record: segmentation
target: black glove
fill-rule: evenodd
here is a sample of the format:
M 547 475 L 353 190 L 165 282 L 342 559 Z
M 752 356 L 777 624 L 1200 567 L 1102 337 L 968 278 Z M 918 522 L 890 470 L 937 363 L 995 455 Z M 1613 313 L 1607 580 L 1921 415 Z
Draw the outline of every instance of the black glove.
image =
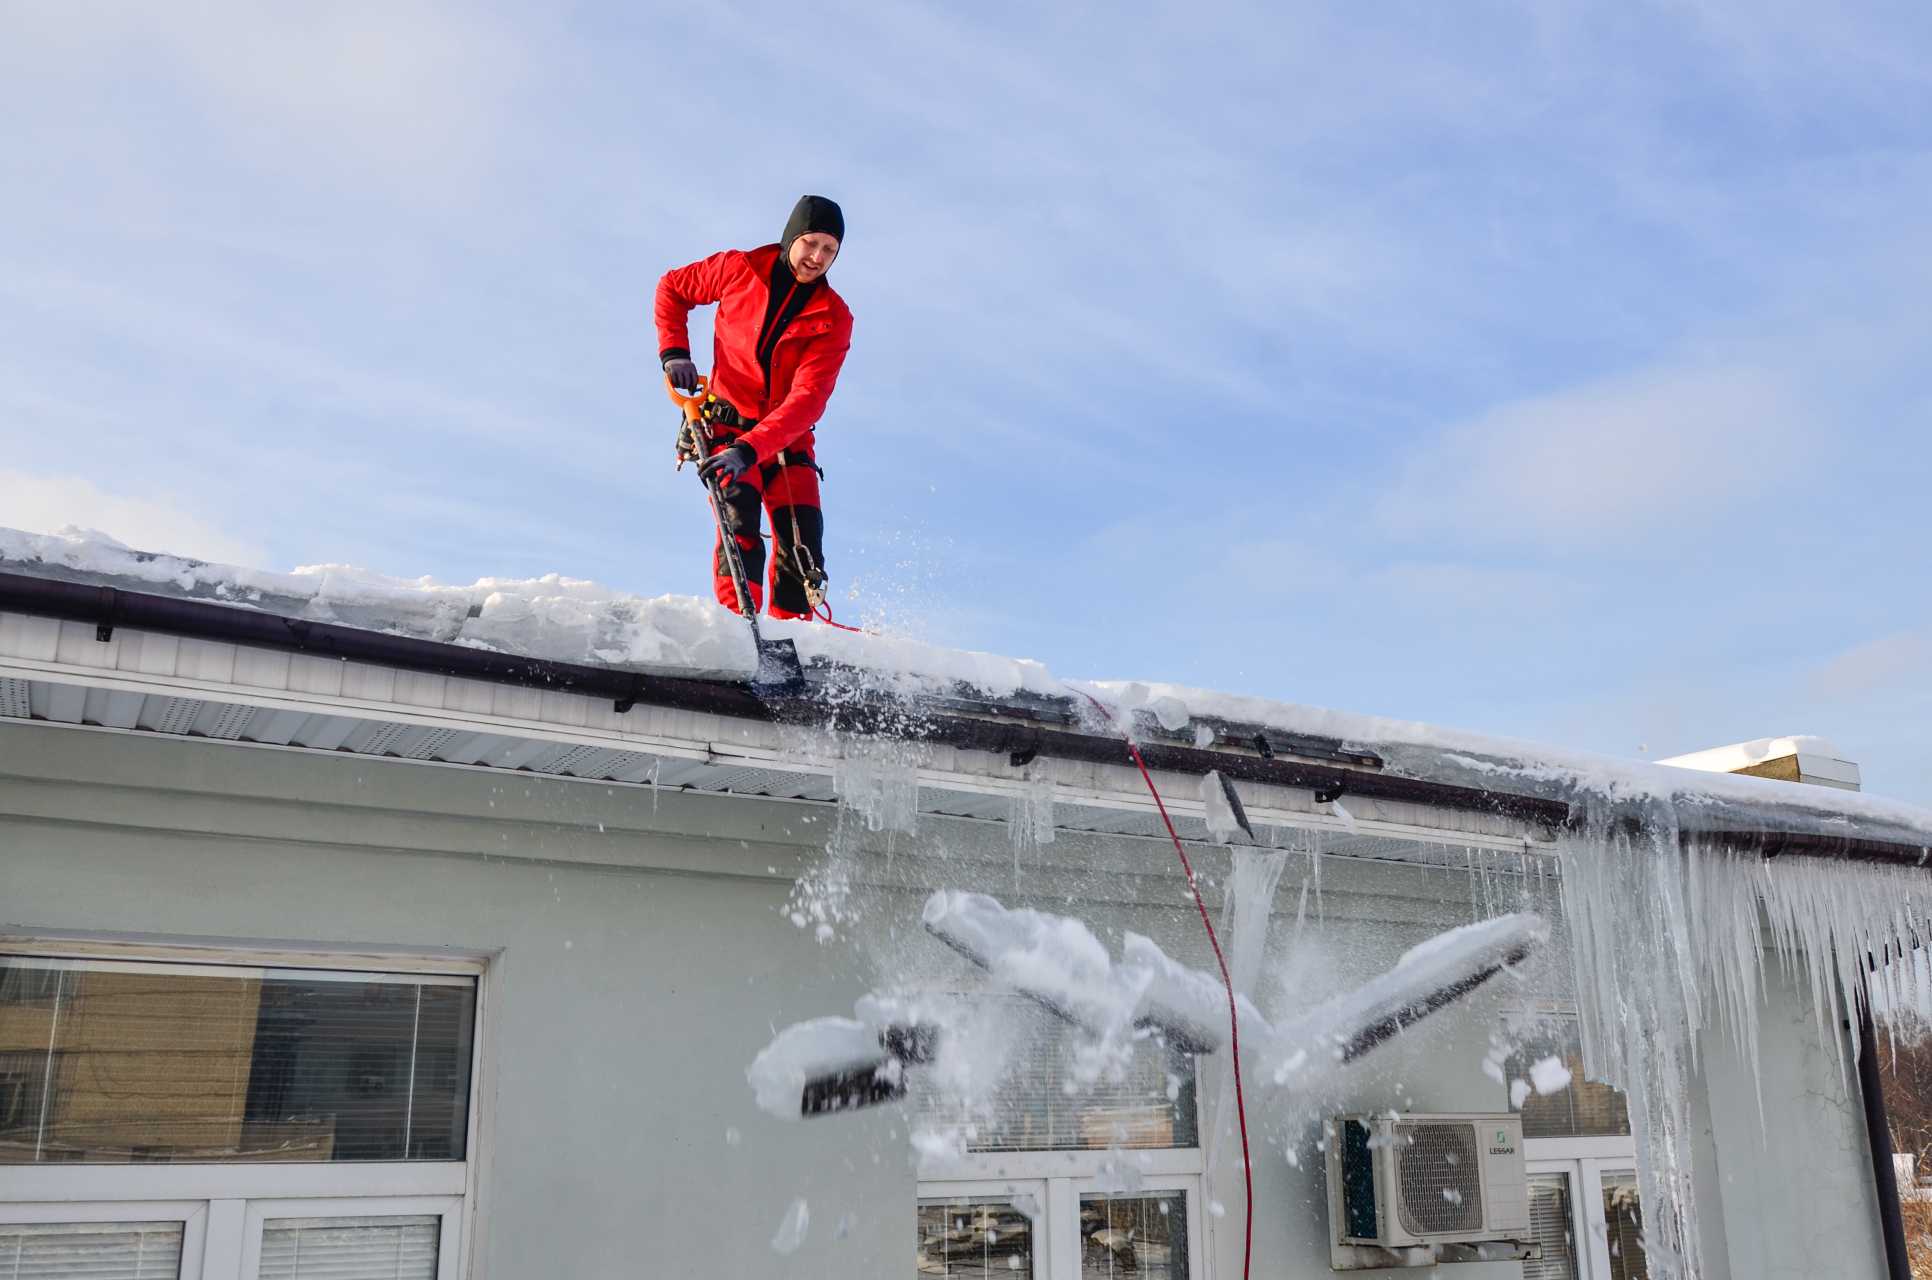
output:
M 699 374 L 695 363 L 687 357 L 674 357 L 663 362 L 663 369 L 672 387 L 687 395 L 695 392 L 698 387 Z
M 699 465 L 699 477 L 708 483 L 715 481 L 722 486 L 734 485 L 743 473 L 756 464 L 756 454 L 751 446 L 740 443 L 716 453 Z

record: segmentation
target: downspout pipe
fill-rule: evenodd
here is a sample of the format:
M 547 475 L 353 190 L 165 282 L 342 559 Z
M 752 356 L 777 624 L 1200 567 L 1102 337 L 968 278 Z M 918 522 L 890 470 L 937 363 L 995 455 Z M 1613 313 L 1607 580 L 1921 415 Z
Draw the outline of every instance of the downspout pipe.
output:
M 1871 1157 L 1889 1280 L 1913 1280 L 1908 1256 L 1888 1122 L 1885 1109 L 1879 1055 L 1868 992 L 1862 992 L 1857 1004 L 1858 1061 L 1861 1101 Z

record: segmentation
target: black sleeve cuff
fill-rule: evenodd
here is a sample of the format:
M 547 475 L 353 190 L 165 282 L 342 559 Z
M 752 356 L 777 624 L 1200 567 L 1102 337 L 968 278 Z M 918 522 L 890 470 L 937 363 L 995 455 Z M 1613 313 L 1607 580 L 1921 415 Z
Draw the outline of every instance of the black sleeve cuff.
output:
M 683 348 L 664 348 L 660 353 L 660 361 L 661 365 L 673 359 L 690 359 L 690 350 Z

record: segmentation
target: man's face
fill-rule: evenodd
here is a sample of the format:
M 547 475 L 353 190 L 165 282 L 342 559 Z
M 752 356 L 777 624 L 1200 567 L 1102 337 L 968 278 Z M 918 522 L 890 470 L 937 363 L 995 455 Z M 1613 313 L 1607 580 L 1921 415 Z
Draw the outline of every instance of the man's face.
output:
M 801 235 L 794 240 L 790 249 L 789 262 L 794 277 L 801 283 L 809 283 L 818 279 L 830 268 L 839 251 L 839 241 L 829 234 L 814 232 Z

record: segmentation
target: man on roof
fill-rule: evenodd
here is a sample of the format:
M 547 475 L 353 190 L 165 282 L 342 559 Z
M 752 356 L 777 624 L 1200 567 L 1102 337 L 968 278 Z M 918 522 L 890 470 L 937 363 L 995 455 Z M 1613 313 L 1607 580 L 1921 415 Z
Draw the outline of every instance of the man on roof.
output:
M 722 483 L 722 522 L 742 554 L 752 613 L 764 606 L 765 551 L 760 526 L 760 506 L 770 513 L 774 546 L 770 577 L 770 615 L 781 618 L 811 618 L 824 593 L 823 527 L 814 434 L 852 340 L 852 314 L 825 277 L 845 237 L 842 210 L 830 199 L 809 194 L 797 201 L 779 242 L 750 250 L 726 250 L 664 274 L 657 285 L 654 312 L 662 366 L 671 385 L 688 394 L 696 389 L 699 372 L 691 357 L 687 321 L 692 307 L 716 303 L 714 355 L 703 412 L 712 440 L 711 455 L 700 464 L 700 475 Z M 721 604 L 743 612 L 723 556 L 722 535 L 714 552 L 715 593 Z

